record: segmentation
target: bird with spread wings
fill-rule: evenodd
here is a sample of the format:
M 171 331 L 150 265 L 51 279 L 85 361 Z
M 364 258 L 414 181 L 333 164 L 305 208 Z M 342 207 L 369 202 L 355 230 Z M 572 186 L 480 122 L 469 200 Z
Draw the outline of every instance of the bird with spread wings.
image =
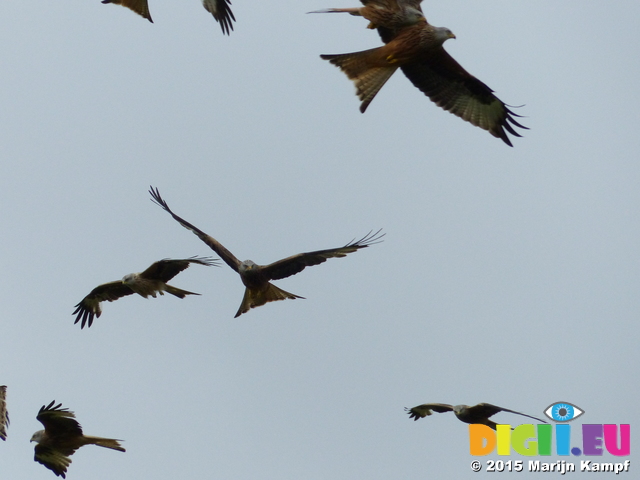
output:
M 80 447 L 91 444 L 124 452 L 126 451 L 120 444 L 120 440 L 84 435 L 81 426 L 75 419 L 74 413 L 65 408 L 60 408 L 61 404 L 56 405 L 54 400 L 47 406 L 42 406 L 36 418 L 43 424 L 44 430 L 36 431 L 30 440 L 36 443 L 34 460 L 52 471 L 58 476 L 65 478 L 67 469 L 72 462 L 69 457 Z
M 297 274 L 307 267 L 324 263 L 327 259 L 343 257 L 358 250 L 380 242 L 384 234 L 380 234 L 380 230 L 374 233 L 370 233 L 359 240 L 350 242 L 342 247 L 297 254 L 267 265 L 257 265 L 252 260 L 239 261 L 234 255 L 215 239 L 197 228 L 172 212 L 168 205 L 161 197 L 158 190 L 151 187 L 149 192 L 152 197 L 152 201 L 169 213 L 182 226 L 191 231 L 219 255 L 222 260 L 240 275 L 242 281 L 246 288 L 242 302 L 235 316 L 237 317 L 253 308 L 261 306 L 269 302 L 288 299 L 305 298 L 285 291 L 273 285 L 270 281 L 285 278 Z
M 166 292 L 181 299 L 188 295 L 201 295 L 177 288 L 166 283 L 193 263 L 208 266 L 218 266 L 217 261 L 209 257 L 193 257 L 186 259 L 164 259 L 154 263 L 142 273 L 132 273 L 124 276 L 122 280 L 102 284 L 95 288 L 77 304 L 75 310 L 72 315 L 78 315 L 74 323 L 81 321 L 81 330 L 87 323 L 90 328 L 95 317 L 100 317 L 102 312 L 100 304 L 104 301 L 112 302 L 122 297 L 136 293 L 146 298 L 151 295 L 155 299 L 158 292 L 161 296 Z
M 233 22 L 235 18 L 230 8 L 231 0 L 202 0 L 204 8 L 213 15 L 214 19 L 220 24 L 223 33 L 229 35 L 233 28 Z M 148 0 L 102 0 L 103 4 L 112 3 L 126 7 L 137 13 L 148 20 L 153 23 L 148 6 Z
M 527 417 L 545 423 L 549 423 L 544 420 L 519 412 L 486 403 L 481 403 L 474 406 L 460 405 L 453 406 L 448 404 L 434 403 L 430 403 L 417 406 L 410 409 L 406 408 L 405 409 L 412 419 L 417 420 L 432 415 L 432 412 L 443 413 L 453 411 L 457 418 L 465 423 L 472 424 L 482 424 L 496 430 L 496 423 L 488 418 L 499 412 L 507 412 Z
M 7 430 L 9 423 L 9 417 L 6 404 L 6 391 L 7 387 L 3 385 L 4 386 L 0 386 L 0 439 L 6 442 L 7 434 Z
M 360 111 L 364 113 L 374 97 L 399 67 L 409 80 L 438 106 L 503 140 L 507 145 L 513 146 L 506 133 L 521 137 L 514 127 L 526 128 L 513 118 L 521 116 L 511 111 L 507 105 L 494 95 L 493 90 L 467 71 L 442 48 L 445 41 L 456 37 L 448 28 L 431 26 L 427 21 L 420 7 L 421 0 L 361 0 L 365 6 L 360 8 L 327 9 L 310 13 L 344 12 L 363 17 L 370 21 L 369 27 L 376 28 L 385 46 L 347 54 L 320 55 L 321 57 L 340 68 L 355 84 L 358 96 L 361 101 Z

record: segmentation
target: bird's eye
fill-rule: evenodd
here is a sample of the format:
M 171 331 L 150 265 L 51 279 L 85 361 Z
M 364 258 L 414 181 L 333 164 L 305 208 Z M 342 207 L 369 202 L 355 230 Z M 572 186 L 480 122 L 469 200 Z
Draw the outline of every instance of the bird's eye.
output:
M 544 411 L 545 415 L 554 421 L 559 422 L 568 422 L 574 420 L 583 414 L 584 414 L 584 411 L 577 407 L 577 406 L 567 402 L 559 402 L 551 405 Z

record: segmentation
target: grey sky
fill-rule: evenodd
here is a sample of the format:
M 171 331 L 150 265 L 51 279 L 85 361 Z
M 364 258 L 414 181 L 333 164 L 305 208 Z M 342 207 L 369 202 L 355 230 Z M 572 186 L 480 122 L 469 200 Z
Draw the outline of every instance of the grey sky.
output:
M 89 446 L 74 454 L 67 479 L 364 479 L 485 478 L 470 471 L 467 426 L 448 413 L 411 422 L 402 408 L 429 402 L 476 404 L 483 401 L 537 416 L 553 401 L 571 401 L 587 413 L 576 422 L 637 424 L 638 366 L 640 149 L 639 106 L 640 3 L 629 0 L 592 2 L 428 0 L 422 5 L 430 24 L 449 27 L 458 37 L 444 45 L 451 55 L 517 110 L 530 130 L 510 148 L 489 134 L 437 108 L 398 71 L 362 115 L 352 82 L 318 55 L 377 47 L 381 41 L 363 19 L 341 14 L 306 15 L 307 10 L 358 5 L 357 1 L 234 0 L 235 31 L 227 38 L 198 1 L 149 0 L 154 25 L 124 8 L 87 0 L 1 2 L 0 177 L 2 347 L 0 351 L 0 384 L 7 384 L 11 426 L 0 448 L 1 478 L 24 480 L 52 479 L 55 475 L 34 461 L 30 435 L 41 427 L 35 418 L 39 407 L 54 399 L 75 412 L 86 433 L 124 439 L 125 454 Z M 202 297 L 143 299 L 134 295 L 103 305 L 103 314 L 88 331 L 73 324 L 72 309 L 94 286 L 142 270 L 158 259 L 214 253 L 149 200 L 148 185 L 156 186 L 173 211 L 220 241 L 239 258 L 265 264 L 298 252 L 340 246 L 379 227 L 386 232 L 385 242 L 312 268 L 275 284 L 307 299 L 272 303 L 233 319 L 244 292 L 237 274 L 228 268 L 189 268 L 171 282 Z M 494 420 L 515 425 L 527 420 L 501 412 Z

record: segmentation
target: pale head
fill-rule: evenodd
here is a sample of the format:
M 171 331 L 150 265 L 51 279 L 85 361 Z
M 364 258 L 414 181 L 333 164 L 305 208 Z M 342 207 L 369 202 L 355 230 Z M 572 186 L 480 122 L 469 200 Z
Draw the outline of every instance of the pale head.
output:
M 130 285 L 136 282 L 135 281 L 135 280 L 138 274 L 134 273 L 132 273 L 124 276 L 122 280 L 122 283 L 126 285 Z
M 466 405 L 456 405 L 452 407 L 455 414 L 459 414 L 461 413 L 469 407 Z
M 405 23 L 408 25 L 412 25 L 416 23 L 425 18 L 423 12 L 413 7 L 406 7 L 404 10 Z
M 445 27 L 433 27 L 434 37 L 435 41 L 440 42 L 438 43 L 443 44 L 446 40 L 451 39 L 455 39 L 456 37 L 451 30 Z
M 42 430 L 35 432 L 32 436 L 30 442 L 36 442 L 40 443 L 44 437 L 45 431 L 43 430 Z
M 250 271 L 257 267 L 257 264 L 250 260 L 245 260 L 240 264 L 239 269 L 240 273 L 242 273 Z

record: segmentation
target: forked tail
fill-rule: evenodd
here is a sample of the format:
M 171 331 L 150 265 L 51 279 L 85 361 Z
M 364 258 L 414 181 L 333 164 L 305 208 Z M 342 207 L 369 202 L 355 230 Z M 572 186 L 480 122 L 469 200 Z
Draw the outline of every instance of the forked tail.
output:
M 357 94 L 361 101 L 360 110 L 363 114 L 375 96 L 382 87 L 393 74 L 397 70 L 398 66 L 391 64 L 381 66 L 380 55 L 380 47 L 378 48 L 353 53 L 333 55 L 321 55 L 321 58 L 329 61 L 340 68 L 354 83 L 357 90 Z
M 174 287 L 170 285 L 167 285 L 165 290 L 166 292 L 175 296 L 182 299 L 183 298 L 188 295 L 201 295 L 198 293 L 191 292 Z
M 265 289 L 253 289 L 246 288 L 242 302 L 234 318 L 236 318 L 242 314 L 247 312 L 252 308 L 264 305 L 269 302 L 288 299 L 305 298 L 285 291 L 268 282 Z
M 313 11 L 306 13 L 348 13 L 354 16 L 362 16 L 360 11 L 360 7 L 351 7 L 349 8 L 330 8 Z
M 88 436 L 83 436 L 87 442 L 87 444 L 91 444 L 123 452 L 127 451 L 120 444 L 118 440 L 114 439 L 100 437 Z

